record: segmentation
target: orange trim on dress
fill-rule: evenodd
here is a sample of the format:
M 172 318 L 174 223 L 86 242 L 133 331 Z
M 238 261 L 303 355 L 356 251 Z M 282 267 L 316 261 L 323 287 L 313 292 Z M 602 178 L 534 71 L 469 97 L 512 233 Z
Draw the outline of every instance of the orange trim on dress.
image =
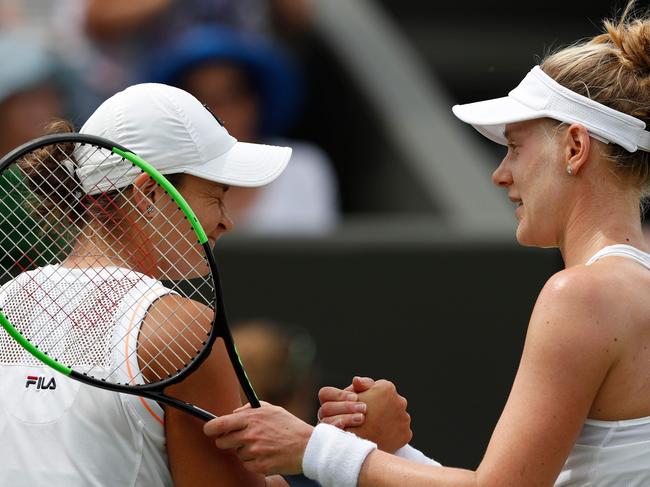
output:
M 125 352 L 127 371 L 128 378 L 131 384 L 135 383 L 135 379 L 131 368 L 129 348 L 129 342 L 134 323 L 136 316 L 139 316 L 140 307 L 145 303 L 141 302 L 152 293 L 156 293 L 158 291 L 150 290 L 142 297 L 133 315 L 127 331 L 125 343 Z M 157 422 L 164 426 L 164 421 L 150 406 L 145 398 L 139 397 L 140 401 L 144 407 Z M 136 361 L 137 359 L 137 352 L 136 354 Z M 136 349 L 137 351 L 137 344 Z

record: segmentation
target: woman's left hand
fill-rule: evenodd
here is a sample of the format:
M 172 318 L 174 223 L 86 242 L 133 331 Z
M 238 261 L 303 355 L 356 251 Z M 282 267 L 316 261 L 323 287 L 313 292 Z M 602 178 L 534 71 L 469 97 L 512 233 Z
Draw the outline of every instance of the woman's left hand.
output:
M 222 449 L 232 449 L 250 472 L 268 474 L 298 474 L 302 472 L 302 461 L 304 452 L 313 430 L 313 427 L 305 423 L 282 408 L 263 402 L 261 408 L 252 408 L 248 405 L 238 409 L 231 414 L 219 417 L 208 422 L 204 427 L 205 434 L 214 438 L 216 446 Z

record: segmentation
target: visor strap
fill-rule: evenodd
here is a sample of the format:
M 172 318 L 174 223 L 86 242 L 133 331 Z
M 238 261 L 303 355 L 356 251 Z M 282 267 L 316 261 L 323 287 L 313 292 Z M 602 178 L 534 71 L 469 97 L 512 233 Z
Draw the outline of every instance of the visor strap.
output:
M 639 136 L 639 140 L 637 141 L 637 145 L 640 150 L 642 150 L 646 152 L 650 152 L 650 133 L 646 130 L 644 130 L 640 132 Z

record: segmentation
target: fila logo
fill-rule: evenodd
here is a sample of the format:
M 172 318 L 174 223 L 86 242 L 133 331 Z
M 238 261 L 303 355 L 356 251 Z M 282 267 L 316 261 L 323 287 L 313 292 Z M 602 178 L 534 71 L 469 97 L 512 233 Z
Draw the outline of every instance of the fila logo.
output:
M 39 390 L 48 389 L 52 390 L 56 389 L 56 382 L 53 376 L 47 383 L 45 377 L 39 376 L 27 376 L 27 379 L 25 387 L 28 388 L 31 386 L 36 385 L 36 389 Z

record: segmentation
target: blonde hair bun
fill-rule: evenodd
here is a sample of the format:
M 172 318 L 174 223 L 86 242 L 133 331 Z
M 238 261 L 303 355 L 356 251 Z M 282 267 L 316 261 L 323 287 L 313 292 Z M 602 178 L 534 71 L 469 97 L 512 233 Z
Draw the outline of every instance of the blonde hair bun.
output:
M 646 18 L 640 18 L 628 20 L 635 2 L 630 2 L 627 7 L 621 19 L 617 23 L 606 19 L 603 23 L 607 33 L 603 35 L 608 37 L 610 42 L 616 46 L 619 50 L 618 57 L 621 63 L 624 67 L 640 74 L 644 74 L 650 76 L 650 19 Z M 646 80 L 647 84 L 650 80 Z

